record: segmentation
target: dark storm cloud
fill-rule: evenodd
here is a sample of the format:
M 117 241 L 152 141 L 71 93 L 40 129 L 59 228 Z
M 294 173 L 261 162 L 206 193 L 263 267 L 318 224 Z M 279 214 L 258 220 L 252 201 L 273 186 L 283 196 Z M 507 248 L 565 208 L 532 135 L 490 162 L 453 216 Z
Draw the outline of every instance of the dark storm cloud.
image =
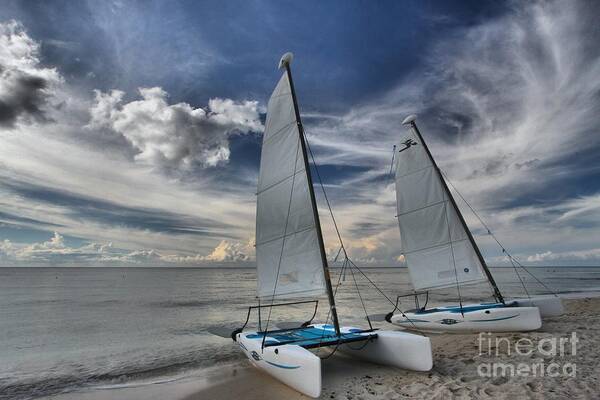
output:
M 43 121 L 47 118 L 43 109 L 48 99 L 48 95 L 45 91 L 50 83 L 47 80 L 40 77 L 30 76 L 16 72 L 12 72 L 2 73 L 4 69 L 0 63 L 0 72 L 2 75 L 2 79 L 11 79 L 13 82 L 11 86 L 11 91 L 4 96 L 0 97 L 0 125 L 7 127 L 12 127 L 20 115 L 25 115 L 39 121 Z M 18 75 L 11 78 L 10 74 Z
M 51 96 L 51 86 L 61 79 L 56 70 L 43 67 L 39 61 L 39 44 L 32 40 L 26 33 L 23 26 L 14 20 L 0 25 L 0 35 L 2 35 L 2 47 L 0 51 L 0 127 L 13 127 L 16 121 L 20 118 L 43 121 L 47 118 L 44 110 Z

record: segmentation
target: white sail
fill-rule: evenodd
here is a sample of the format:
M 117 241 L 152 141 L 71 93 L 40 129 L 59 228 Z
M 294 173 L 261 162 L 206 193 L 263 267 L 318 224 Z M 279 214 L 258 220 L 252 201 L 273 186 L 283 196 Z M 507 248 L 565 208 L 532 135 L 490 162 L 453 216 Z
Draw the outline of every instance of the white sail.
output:
M 453 205 L 450 201 L 441 180 L 442 178 L 432 162 L 412 125 L 410 125 L 408 139 L 413 140 L 411 146 L 397 153 L 396 180 L 397 211 L 403 252 L 413 286 L 417 290 L 439 288 L 487 281 L 481 264 Z
M 263 138 L 257 200 L 256 231 L 256 251 L 258 278 L 258 298 L 294 298 L 320 295 L 325 292 L 324 272 L 315 222 L 314 213 L 309 191 L 306 171 L 288 75 L 284 73 L 273 93 L 268 104 L 266 126 Z

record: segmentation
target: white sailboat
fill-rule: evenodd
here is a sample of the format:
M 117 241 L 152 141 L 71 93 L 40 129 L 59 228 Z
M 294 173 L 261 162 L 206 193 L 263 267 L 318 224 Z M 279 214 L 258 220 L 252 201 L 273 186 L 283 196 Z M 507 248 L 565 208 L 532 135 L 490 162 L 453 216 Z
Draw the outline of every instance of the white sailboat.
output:
M 246 324 L 232 333 L 232 337 L 254 365 L 293 388 L 311 397 L 319 397 L 321 390 L 321 359 L 310 350 L 329 346 L 355 357 L 369 361 L 419 371 L 429 371 L 432 366 L 432 356 L 429 338 L 404 332 L 343 327 L 339 324 L 311 177 L 303 128 L 294 90 L 290 66 L 293 56 L 287 52 L 280 60 L 279 68 L 285 70 L 268 103 L 266 125 L 263 140 L 257 198 L 256 235 L 256 251 L 259 304 L 249 308 Z M 326 293 L 328 297 L 332 324 L 316 324 L 306 323 L 291 329 L 268 330 L 268 324 L 262 327 L 259 313 L 259 331 L 244 331 L 252 310 L 312 302 L 316 302 L 315 298 Z M 283 299 L 297 302 L 274 303 Z
M 392 312 L 385 317 L 388 322 L 405 328 L 426 331 L 465 332 L 484 332 L 523 331 L 535 330 L 541 327 L 541 316 L 553 316 L 562 314 L 562 303 L 558 297 L 539 297 L 506 301 L 499 289 L 452 195 L 415 122 L 416 117 L 412 114 L 402 122 L 408 129 L 408 137 L 403 142 L 403 147 L 398 149 L 395 178 L 396 184 L 397 210 L 403 254 L 415 292 L 452 287 L 486 282 L 492 287 L 496 302 L 462 305 L 427 308 L 423 307 L 407 312 Z

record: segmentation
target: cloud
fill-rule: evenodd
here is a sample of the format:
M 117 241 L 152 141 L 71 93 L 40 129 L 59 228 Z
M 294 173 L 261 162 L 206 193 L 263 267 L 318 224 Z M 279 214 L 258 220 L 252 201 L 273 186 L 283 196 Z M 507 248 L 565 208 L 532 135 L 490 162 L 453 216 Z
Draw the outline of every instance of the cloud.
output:
M 86 243 L 77 247 L 67 246 L 64 236 L 55 231 L 48 241 L 23 245 L 14 244 L 9 240 L 0 241 L 0 260 L 9 261 L 8 265 L 39 264 L 50 263 L 54 265 L 59 264 L 74 264 L 86 266 L 101 265 L 141 265 L 145 266 L 170 265 L 194 265 L 229 264 L 242 265 L 254 259 L 254 249 L 252 241 L 244 243 L 238 242 L 221 241 L 212 251 L 205 255 L 183 256 L 175 254 L 166 254 L 153 249 L 138 249 L 131 251 L 114 247 L 113 242 L 103 243 Z
M 136 161 L 155 166 L 171 168 L 189 168 L 195 164 L 207 167 L 213 167 L 229 160 L 230 152 L 227 139 L 234 134 L 262 131 L 263 127 L 259 119 L 258 102 L 254 101 L 235 102 L 229 99 L 211 99 L 206 110 L 193 107 L 187 103 L 168 104 L 166 92 L 158 87 L 138 89 L 142 99 L 123 104 L 124 92 L 116 90 L 106 93 L 96 91 L 95 103 L 90 110 L 91 118 L 87 128 L 92 129 L 108 128 L 126 138 L 134 148 Z
M 52 88 L 61 82 L 62 78 L 55 68 L 45 68 L 40 65 L 39 54 L 40 45 L 29 37 L 21 24 L 15 21 L 0 24 L 0 127 L 13 127 L 18 120 L 46 120 L 46 110 L 52 94 Z
M 589 223 L 600 224 L 600 194 L 595 194 L 597 195 L 583 196 L 572 199 L 569 201 L 551 208 L 551 210 L 560 212 L 560 216 L 556 220 L 556 222 L 561 223 L 569 222 L 569 221 L 577 223 Z
M 182 102 L 170 104 L 166 92 L 159 88 L 141 89 L 141 98 L 127 102 L 125 93 L 117 90 L 106 93 L 76 86 L 68 79 L 63 79 L 57 70 L 42 67 L 38 58 L 39 43 L 29 37 L 19 22 L 3 23 L 0 32 L 0 62 L 23 75 L 45 78 L 49 84 L 36 92 L 40 111 L 34 115 L 23 111 L 10 121 L 10 128 L 0 121 L 0 240 L 11 238 L 12 254 L 18 250 L 22 259 L 38 258 L 99 260 L 98 252 L 92 248 L 45 249 L 41 243 L 26 251 L 20 242 L 26 232 L 44 233 L 59 229 L 63 235 L 93 244 L 114 243 L 99 259 L 128 262 L 166 257 L 207 257 L 221 240 L 245 240 L 254 223 L 253 189 L 243 178 L 245 171 L 235 173 L 237 180 L 229 182 L 225 190 L 222 183 L 230 173 L 222 168 L 204 169 L 210 166 L 223 167 L 230 155 L 229 142 L 238 135 L 262 130 L 257 102 L 212 98 L 205 109 Z M 0 86 L 15 93 L 9 86 L 17 81 L 3 79 Z M 6 93 L 0 91 L 0 101 L 6 98 Z M 170 173 L 169 168 L 183 173 Z M 3 257 L 10 252 L 6 246 Z
M 410 76 L 399 76 L 395 86 L 373 98 L 366 98 L 341 115 L 303 114 L 307 134 L 322 171 L 337 171 L 325 182 L 341 232 L 354 259 L 394 266 L 402 252 L 395 213 L 393 186 L 389 177 L 391 146 L 406 134 L 399 121 L 407 114 L 417 112 L 419 124 L 440 166 L 508 247 L 522 259 L 544 253 L 563 254 L 596 248 L 600 223 L 597 217 L 597 153 L 600 149 L 600 59 L 595 4 L 578 2 L 569 7 L 552 2 L 514 3 L 500 17 L 488 18 L 452 31 L 433 48 L 423 49 Z M 11 225 L 54 231 L 94 243 L 115 243 L 102 257 L 140 262 L 149 260 L 197 263 L 251 257 L 253 253 L 242 244 L 254 228 L 256 170 L 252 168 L 237 168 L 232 156 L 238 135 L 262 129 L 257 102 L 211 99 L 205 107 L 170 100 L 165 90 L 156 87 L 142 88 L 137 99 L 120 90 L 88 92 L 59 80 L 36 93 L 49 95 L 39 106 L 43 119 L 21 112 L 11 123 L 11 132 L 0 130 L 0 206 Z M 330 217 L 321 213 L 327 248 L 338 249 Z M 53 84 L 70 93 L 60 98 L 62 105 L 51 113 L 47 103 L 54 95 Z M 490 239 L 477 234 L 486 257 L 494 256 Z M 159 78 L 136 81 L 133 87 L 163 83 Z M 130 74 L 138 76 L 139 59 L 134 57 Z M 61 190 L 46 191 L 45 200 L 34 191 L 40 188 Z M 22 246 L 11 243 L 11 250 L 3 243 L 7 254 Z M 132 58 L 127 46 L 121 48 L 123 57 Z M 467 213 L 467 222 L 476 229 L 475 219 Z M 38 62 L 33 62 L 34 70 L 45 70 Z M 4 183 L 17 182 L 20 190 Z M 33 58 L 25 55 L 23 65 Z
M 224 236 L 231 225 L 202 217 L 181 214 L 156 207 L 151 208 L 126 206 L 106 199 L 101 199 L 67 191 L 56 188 L 6 180 L 3 185 L 8 191 L 28 199 L 55 206 L 65 207 L 69 216 L 108 225 L 118 224 L 122 226 L 149 231 L 174 234 L 213 235 L 219 232 Z M 49 225 L 37 220 L 20 217 L 16 218 L 12 215 L 0 212 L 0 219 L 35 225 Z
M 165 256 L 164 259 L 173 262 L 189 264 L 190 263 L 203 263 L 207 262 L 212 263 L 243 263 L 253 260 L 255 256 L 254 245 L 254 240 L 245 243 L 223 240 L 207 255 L 183 256 Z
M 526 255 L 550 245 L 557 251 L 591 245 L 598 237 L 597 233 L 600 222 L 592 216 L 597 210 L 597 166 L 595 155 L 600 149 L 600 49 L 597 45 L 600 35 L 591 16 L 597 14 L 596 5 L 579 1 L 566 9 L 560 2 L 515 3 L 507 14 L 456 30 L 420 56 L 425 62 L 386 93 L 354 107 L 345 114 L 336 116 L 313 114 L 307 124 L 307 131 L 319 163 L 345 168 L 359 165 L 368 168 L 369 172 L 356 174 L 327 188 L 345 239 L 380 244 L 378 254 L 390 264 L 397 257 L 400 244 L 393 200 L 389 203 L 385 194 L 391 186 L 387 174 L 390 168 L 391 144 L 399 142 L 406 134 L 401 122 L 403 117 L 412 113 L 419 114 L 418 123 L 438 163 L 452 181 L 501 238 L 506 238 L 506 246 Z M 487 253 L 493 254 L 496 249 L 486 237 L 478 237 Z M 466 215 L 471 227 L 480 228 L 472 216 Z M 579 198 L 582 190 L 591 194 Z
M 588 249 L 575 251 L 571 251 L 555 253 L 551 251 L 547 251 L 542 253 L 537 253 L 533 255 L 527 256 L 526 261 L 533 263 L 544 263 L 556 261 L 593 261 L 597 262 L 600 261 L 600 248 Z
M 210 261 L 228 262 L 241 261 L 248 261 L 251 257 L 248 255 L 250 246 L 247 244 L 235 243 L 231 243 L 227 241 L 223 240 L 219 244 L 209 255 L 205 257 L 205 260 Z
M 12 244 L 10 240 L 6 239 L 1 242 L 0 243 L 0 260 L 6 260 L 13 257 L 14 255 L 14 249 Z
M 7 240 L 0 246 L 0 250 L 6 259 L 22 262 L 59 262 L 90 261 L 100 257 L 108 252 L 112 246 L 112 243 L 104 244 L 90 243 L 77 248 L 73 248 L 65 245 L 64 237 L 56 231 L 48 241 L 38 243 L 34 243 L 19 247 Z

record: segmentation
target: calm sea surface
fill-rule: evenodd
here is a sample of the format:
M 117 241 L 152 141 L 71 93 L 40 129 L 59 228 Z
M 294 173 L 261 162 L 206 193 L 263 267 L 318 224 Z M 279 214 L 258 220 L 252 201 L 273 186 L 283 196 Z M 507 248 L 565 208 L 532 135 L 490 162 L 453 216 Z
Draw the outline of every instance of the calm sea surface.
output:
M 239 326 L 245 319 L 248 305 L 255 304 L 255 273 L 254 269 L 156 268 L 0 268 L 0 398 L 27 399 L 76 389 L 86 386 L 107 386 L 164 379 L 192 373 L 201 369 L 242 359 L 242 355 L 231 341 L 207 333 L 206 328 L 220 325 Z M 560 268 L 529 268 L 531 272 L 549 286 L 561 293 L 600 291 L 600 267 L 564 267 Z M 341 322 L 365 327 L 364 314 L 351 273 L 345 273 L 336 296 Z M 407 273 L 400 268 L 362 269 L 391 298 L 410 291 Z M 355 271 L 357 283 L 369 314 L 389 312 L 394 307 Z M 493 272 L 505 293 L 515 296 L 525 295 L 513 269 L 494 267 Z M 305 305 L 273 310 L 272 321 L 304 321 L 312 315 L 312 306 Z M 489 288 L 482 286 L 462 290 L 463 297 L 480 300 L 489 298 Z M 456 300 L 456 289 L 435 292 L 429 304 Z M 546 290 L 530 276 L 520 271 L 531 293 L 542 293 Z M 325 318 L 327 299 L 321 299 L 317 320 Z M 401 303 L 403 310 L 415 305 L 409 299 Z M 333 270 L 334 285 L 339 279 L 339 270 Z

